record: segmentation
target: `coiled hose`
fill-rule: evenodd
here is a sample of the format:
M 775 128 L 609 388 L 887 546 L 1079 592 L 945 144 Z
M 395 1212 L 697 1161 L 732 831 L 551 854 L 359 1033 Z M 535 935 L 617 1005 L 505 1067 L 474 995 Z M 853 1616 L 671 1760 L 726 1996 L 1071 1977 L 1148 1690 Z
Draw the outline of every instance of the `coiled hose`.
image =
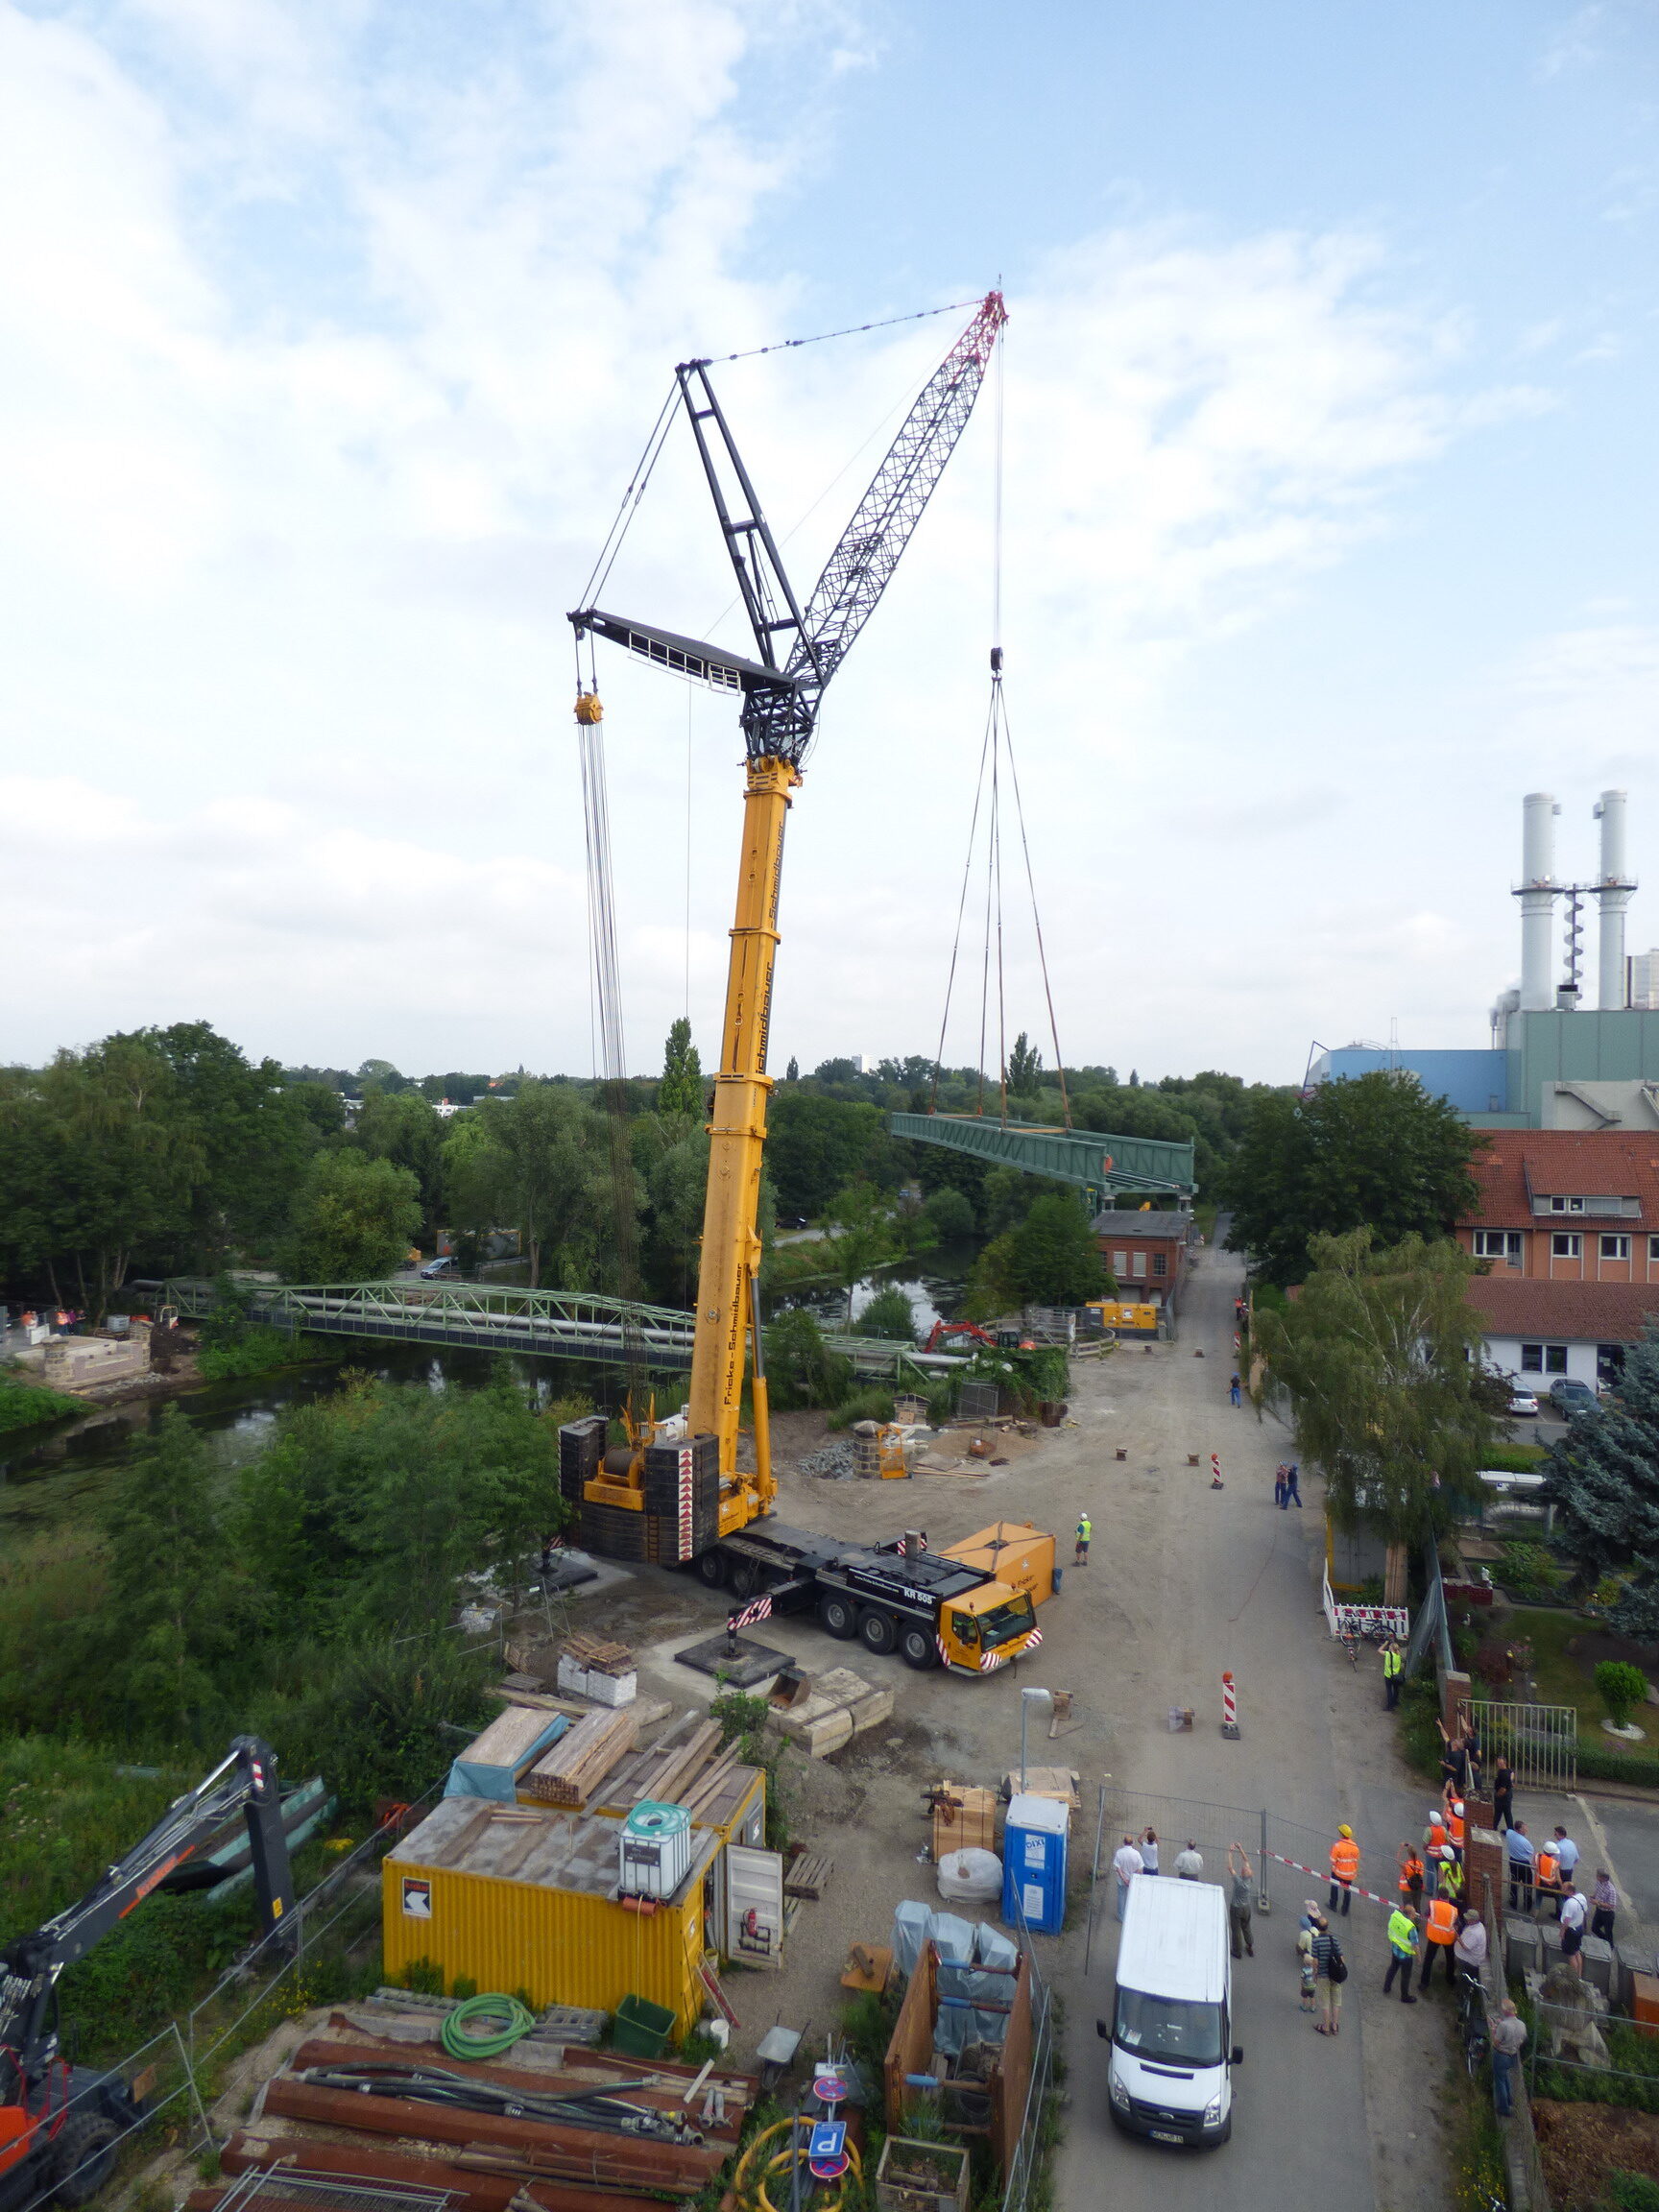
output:
M 776 2123 L 752 2139 L 740 2161 L 733 2181 L 733 2192 L 739 2203 L 746 2202 L 745 2189 L 752 2189 L 759 2212 L 777 2212 L 766 2185 L 775 2178 L 787 2183 L 790 2166 L 797 2159 L 806 2162 L 807 2138 L 797 2133 L 795 2141 L 768 2156 L 757 2168 L 756 2162 L 764 2146 L 786 2129 L 795 2130 L 803 2124 L 799 2118 Z M 820 2183 L 809 2172 L 803 2177 L 803 2202 L 809 2202 L 815 2191 L 834 2187 L 835 2193 L 822 2212 L 840 2212 L 849 2179 L 856 2186 L 862 2182 L 862 2165 L 857 2147 L 848 2140 L 845 2149 L 850 2165 L 839 2185 Z
M 441 2040 L 444 2050 L 454 2058 L 491 2059 L 507 2051 L 535 2026 L 534 2015 L 515 1997 L 499 1993 L 483 1993 L 459 2005 L 443 2019 Z M 500 2024 L 494 2027 L 482 2024 L 493 2020 Z

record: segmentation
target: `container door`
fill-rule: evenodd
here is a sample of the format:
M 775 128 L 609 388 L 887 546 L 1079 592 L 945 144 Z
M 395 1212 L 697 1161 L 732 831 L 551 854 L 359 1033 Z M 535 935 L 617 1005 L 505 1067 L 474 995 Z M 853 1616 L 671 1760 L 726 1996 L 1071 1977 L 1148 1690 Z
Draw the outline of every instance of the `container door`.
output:
M 781 1969 L 783 1934 L 783 1877 L 781 1854 L 732 1843 L 726 1849 L 724 1956 L 735 1962 L 763 1969 Z

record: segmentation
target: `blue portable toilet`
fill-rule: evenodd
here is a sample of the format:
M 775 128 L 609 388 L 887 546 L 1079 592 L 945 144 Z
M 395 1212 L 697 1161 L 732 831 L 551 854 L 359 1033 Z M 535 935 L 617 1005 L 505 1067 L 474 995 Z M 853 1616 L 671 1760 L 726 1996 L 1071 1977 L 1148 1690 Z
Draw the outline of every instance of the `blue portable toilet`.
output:
M 1056 1799 L 1022 1793 L 1011 1798 L 1005 1820 L 1002 1916 L 1006 1924 L 1018 1928 L 1022 1923 L 1030 1933 L 1058 1934 L 1063 1926 L 1067 1899 L 1069 1806 Z

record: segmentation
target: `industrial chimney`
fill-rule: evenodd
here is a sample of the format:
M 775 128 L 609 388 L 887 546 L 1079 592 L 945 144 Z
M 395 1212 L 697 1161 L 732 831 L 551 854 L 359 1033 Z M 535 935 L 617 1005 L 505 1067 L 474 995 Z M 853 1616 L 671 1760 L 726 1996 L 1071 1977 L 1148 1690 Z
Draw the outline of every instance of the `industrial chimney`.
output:
M 1551 976 L 1551 941 L 1554 902 L 1561 889 L 1553 875 L 1553 819 L 1561 810 L 1552 794 L 1534 791 L 1524 799 L 1523 881 L 1517 893 L 1522 906 L 1522 977 L 1520 1003 L 1521 1011 L 1544 1011 L 1555 1004 Z
M 1604 790 L 1593 812 L 1600 824 L 1600 854 L 1596 891 L 1599 905 L 1599 1004 L 1603 1009 L 1622 1009 L 1627 1002 L 1625 949 L 1625 914 L 1636 884 L 1628 874 L 1625 811 L 1628 795 L 1621 789 Z

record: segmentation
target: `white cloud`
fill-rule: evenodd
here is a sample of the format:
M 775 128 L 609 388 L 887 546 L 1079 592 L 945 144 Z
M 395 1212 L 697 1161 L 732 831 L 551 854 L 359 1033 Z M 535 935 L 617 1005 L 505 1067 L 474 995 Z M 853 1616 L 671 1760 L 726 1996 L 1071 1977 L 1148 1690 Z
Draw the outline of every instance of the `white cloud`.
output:
M 19 779 L 0 818 L 0 860 L 32 925 L 31 955 L 7 969 L 12 1051 L 201 1010 L 252 1046 L 311 1061 L 386 1051 L 411 1065 L 586 1064 L 588 1024 L 565 621 L 677 358 L 811 329 L 797 278 L 744 276 L 748 235 L 818 142 L 821 85 L 880 57 L 861 18 L 833 4 L 769 12 L 757 0 L 605 0 L 395 15 L 369 6 L 138 0 L 45 18 L 0 0 L 0 190 L 18 206 L 0 262 L 0 578 L 17 637 L 0 669 L 0 708 Z M 1197 952 L 1214 916 L 1251 898 L 1238 829 L 1318 819 L 1295 764 L 1255 760 L 1246 790 L 1232 739 L 1177 730 L 1168 700 L 1195 658 L 1277 617 L 1319 574 L 1389 530 L 1400 490 L 1459 440 L 1551 403 L 1534 389 L 1467 390 L 1469 335 L 1457 317 L 1413 309 L 1379 238 L 1286 229 L 1242 237 L 1172 224 L 1119 228 L 1048 250 L 1015 298 L 1008 354 L 1006 601 L 1014 698 L 1070 1050 L 1117 1058 L 1114 1024 L 1142 1022 L 1167 1053 L 1264 1068 L 1262 1005 L 1293 1029 L 1327 953 L 1274 935 L 1271 985 L 1216 1006 Z M 936 1022 L 988 641 L 990 426 L 983 408 L 894 589 L 835 689 L 792 837 L 777 1031 L 783 1051 L 915 1050 Z M 632 1055 L 642 1066 L 683 998 L 684 696 L 613 660 L 605 667 Z M 949 322 L 721 370 L 721 386 L 775 517 L 798 516 L 939 357 Z M 705 494 L 683 435 L 673 442 L 613 584 L 613 604 L 696 629 L 731 595 Z M 704 1039 L 713 1031 L 735 835 L 734 743 L 723 708 L 694 704 L 692 992 Z M 807 581 L 881 446 L 878 437 L 790 544 Z M 1189 793 L 1201 803 L 1181 842 L 1205 855 L 1203 897 L 1165 906 L 1173 867 L 1159 827 Z M 745 100 L 759 52 L 798 105 Z

